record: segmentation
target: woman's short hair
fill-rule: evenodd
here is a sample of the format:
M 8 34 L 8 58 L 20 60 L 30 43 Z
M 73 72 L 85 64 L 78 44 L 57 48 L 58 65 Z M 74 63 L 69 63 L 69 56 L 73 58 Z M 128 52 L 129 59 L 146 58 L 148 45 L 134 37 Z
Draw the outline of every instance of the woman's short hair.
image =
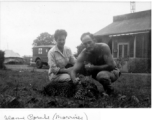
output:
M 67 36 L 67 32 L 66 31 L 61 29 L 62 30 L 56 30 L 54 34 L 54 37 L 56 41 L 58 37 L 64 35 L 65 35 L 66 38 Z
M 93 39 L 94 39 L 94 35 L 88 32 L 82 34 L 80 39 L 81 39 L 82 42 L 82 38 L 87 35 L 88 35 Z

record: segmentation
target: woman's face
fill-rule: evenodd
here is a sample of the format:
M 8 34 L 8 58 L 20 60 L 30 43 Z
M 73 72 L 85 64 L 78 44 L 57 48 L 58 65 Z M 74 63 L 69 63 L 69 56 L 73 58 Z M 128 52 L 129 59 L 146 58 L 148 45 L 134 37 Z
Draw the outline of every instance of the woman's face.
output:
M 65 44 L 66 36 L 64 35 L 60 36 L 58 36 L 56 41 L 57 45 L 59 48 L 63 48 Z

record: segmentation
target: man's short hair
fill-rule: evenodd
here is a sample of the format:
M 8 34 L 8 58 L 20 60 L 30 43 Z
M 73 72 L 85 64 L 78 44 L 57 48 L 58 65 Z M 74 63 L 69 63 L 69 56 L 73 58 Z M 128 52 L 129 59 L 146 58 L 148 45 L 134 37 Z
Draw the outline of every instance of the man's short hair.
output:
M 88 35 L 93 39 L 94 39 L 94 35 L 88 32 L 82 34 L 80 39 L 81 39 L 82 42 L 82 38 L 87 35 Z
M 54 37 L 56 41 L 58 37 L 64 35 L 65 35 L 66 38 L 67 36 L 67 32 L 66 31 L 61 29 L 62 30 L 56 30 L 54 34 Z

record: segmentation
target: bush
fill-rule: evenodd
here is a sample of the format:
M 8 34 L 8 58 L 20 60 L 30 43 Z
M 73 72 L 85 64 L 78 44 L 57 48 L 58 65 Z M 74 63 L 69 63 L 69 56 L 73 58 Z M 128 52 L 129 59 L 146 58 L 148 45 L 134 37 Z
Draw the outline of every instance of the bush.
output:
M 0 49 L 0 69 L 4 68 L 4 63 L 3 65 L 4 61 L 4 51 L 1 51 Z
M 74 56 L 77 58 L 81 52 L 84 48 L 83 44 L 81 44 L 77 46 L 77 52 Z
M 129 72 L 136 73 L 151 73 L 151 59 L 137 59 L 133 60 L 131 63 L 130 61 L 129 68 Z

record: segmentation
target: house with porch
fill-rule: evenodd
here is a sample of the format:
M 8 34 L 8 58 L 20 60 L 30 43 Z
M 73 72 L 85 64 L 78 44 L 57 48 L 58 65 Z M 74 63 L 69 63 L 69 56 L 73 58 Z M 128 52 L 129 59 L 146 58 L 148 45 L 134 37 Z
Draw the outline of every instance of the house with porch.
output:
M 110 46 L 113 57 L 115 60 L 118 66 L 122 72 L 137 73 L 150 73 L 151 71 L 151 10 L 146 10 L 148 11 L 144 11 L 127 14 L 115 16 L 113 18 L 113 23 L 100 30 L 94 34 L 96 38 L 97 42 L 102 42 L 106 43 Z

